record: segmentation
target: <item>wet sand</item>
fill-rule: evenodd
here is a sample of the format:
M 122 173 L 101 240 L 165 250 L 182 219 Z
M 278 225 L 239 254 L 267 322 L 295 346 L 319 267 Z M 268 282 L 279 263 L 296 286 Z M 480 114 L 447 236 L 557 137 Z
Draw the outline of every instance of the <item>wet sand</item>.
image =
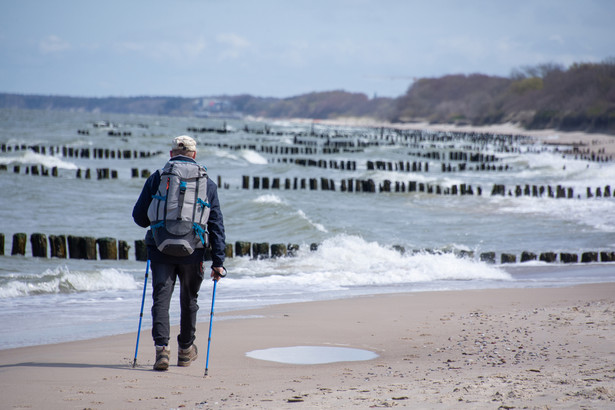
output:
M 562 288 L 510 289 L 392 294 L 328 301 L 277 305 L 255 310 L 217 314 L 214 321 L 208 377 L 203 377 L 206 356 L 208 323 L 199 323 L 197 333 L 198 359 L 188 368 L 175 366 L 177 328 L 172 329 L 172 365 L 167 372 L 153 372 L 154 352 L 149 330 L 142 331 L 137 368 L 132 368 L 137 333 L 69 343 L 0 350 L 0 395 L 3 408 L 90 409 L 153 409 L 268 408 L 275 409 L 404 407 L 413 408 L 615 408 L 615 283 Z M 258 349 L 294 346 L 330 346 L 366 349 L 379 355 L 373 360 L 300 365 L 247 358 L 246 353 Z M 208 294 L 202 291 L 201 318 L 209 317 Z

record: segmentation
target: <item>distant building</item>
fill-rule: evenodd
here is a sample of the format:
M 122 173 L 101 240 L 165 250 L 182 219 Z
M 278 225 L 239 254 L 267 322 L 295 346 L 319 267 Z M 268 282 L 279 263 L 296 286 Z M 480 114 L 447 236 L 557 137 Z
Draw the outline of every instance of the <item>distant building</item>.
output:
M 232 118 L 241 118 L 241 114 L 235 111 L 234 105 L 229 100 L 210 98 L 199 98 L 194 100 L 194 115 L 200 117 Z

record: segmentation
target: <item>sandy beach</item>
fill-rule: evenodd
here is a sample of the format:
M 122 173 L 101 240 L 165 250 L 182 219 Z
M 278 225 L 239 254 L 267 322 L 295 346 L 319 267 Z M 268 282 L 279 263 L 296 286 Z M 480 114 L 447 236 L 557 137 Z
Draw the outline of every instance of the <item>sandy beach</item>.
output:
M 330 120 L 315 120 L 295 119 L 294 122 L 314 122 L 325 125 L 377 127 L 385 127 L 408 130 L 425 130 L 449 132 L 473 132 L 490 133 L 506 135 L 521 135 L 528 136 L 548 144 L 559 144 L 577 148 L 582 153 L 599 155 L 615 160 L 615 136 L 601 133 L 588 133 L 580 131 L 562 131 L 550 129 L 534 130 L 527 130 L 513 123 L 509 123 L 480 126 L 448 124 L 433 124 L 425 122 L 405 123 L 395 123 L 381 122 L 365 118 L 341 118 Z
M 275 409 L 404 407 L 409 408 L 614 408 L 615 400 L 615 283 L 560 288 L 510 289 L 393 294 L 328 301 L 277 305 L 255 310 L 217 314 L 214 321 L 208 377 L 203 377 L 206 356 L 208 323 L 200 323 L 197 331 L 198 359 L 188 368 L 175 367 L 176 343 L 171 343 L 172 365 L 167 372 L 153 372 L 154 350 L 148 328 L 142 332 L 137 368 L 132 368 L 136 333 L 77 342 L 12 349 L 0 351 L 0 395 L 5 409 L 151 409 L 270 408 Z M 371 360 L 299 365 L 249 358 L 245 353 L 260 349 L 294 346 L 352 347 L 377 353 L 378 357 Z M 208 292 L 201 292 L 201 318 L 209 317 Z

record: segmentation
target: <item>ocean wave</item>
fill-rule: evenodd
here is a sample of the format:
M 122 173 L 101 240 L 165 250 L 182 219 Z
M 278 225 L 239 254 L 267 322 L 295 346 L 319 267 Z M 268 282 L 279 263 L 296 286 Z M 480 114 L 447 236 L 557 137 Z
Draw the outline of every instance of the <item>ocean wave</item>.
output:
M 216 156 L 219 158 L 222 158 L 234 160 L 238 160 L 239 158 L 235 155 L 228 151 L 222 150 L 216 150 L 214 154 Z
M 38 154 L 30 150 L 26 150 L 15 156 L 10 156 L 0 157 L 0 164 L 5 165 L 17 164 L 24 165 L 43 165 L 44 167 L 51 168 L 55 167 L 63 169 L 74 170 L 78 169 L 77 165 L 70 162 L 64 161 L 57 157 Z
M 538 179 L 560 181 L 564 185 L 568 186 L 572 183 L 588 184 L 585 186 L 593 186 L 603 184 L 608 184 L 615 176 L 615 166 L 611 163 L 601 163 L 581 159 L 577 160 L 573 160 L 569 157 L 565 157 L 560 154 L 544 152 L 537 155 L 522 155 L 509 162 L 514 166 L 520 169 L 514 176 L 518 179 Z
M 299 217 L 305 220 L 312 226 L 318 230 L 324 233 L 328 233 L 328 231 L 322 224 L 316 223 L 309 219 L 306 214 L 302 210 L 298 210 L 297 213 Z
M 590 226 L 597 230 L 605 232 L 615 232 L 615 202 L 609 199 L 604 199 L 596 198 L 588 200 L 580 200 L 526 197 L 493 197 L 492 201 L 497 204 L 500 212 L 511 214 L 520 214 L 541 215 L 546 218 L 555 219 L 560 219 Z
M 242 150 L 240 154 L 242 158 L 250 164 L 265 165 L 268 163 L 266 158 L 262 156 L 256 152 L 249 150 Z
M 0 286 L 0 298 L 11 298 L 31 295 L 86 292 L 117 290 L 135 290 L 138 286 L 132 275 L 113 268 L 104 269 L 88 272 L 70 271 L 67 266 L 61 266 L 53 269 L 49 269 L 38 275 L 19 275 L 12 277 L 3 277 Z
M 413 254 L 402 254 L 398 251 L 374 242 L 369 242 L 357 236 L 339 235 L 322 242 L 317 251 L 301 251 L 297 257 L 237 263 L 228 282 L 229 287 L 243 288 L 278 287 L 303 287 L 307 286 L 317 289 L 334 290 L 352 286 L 397 285 L 422 282 L 488 280 L 504 281 L 513 280 L 510 275 L 497 267 L 473 260 L 459 258 L 450 253 L 442 254 L 419 253 Z
M 264 195 L 261 195 L 256 198 L 253 200 L 255 203 L 266 204 L 286 204 L 286 202 L 278 196 L 273 194 L 268 194 Z

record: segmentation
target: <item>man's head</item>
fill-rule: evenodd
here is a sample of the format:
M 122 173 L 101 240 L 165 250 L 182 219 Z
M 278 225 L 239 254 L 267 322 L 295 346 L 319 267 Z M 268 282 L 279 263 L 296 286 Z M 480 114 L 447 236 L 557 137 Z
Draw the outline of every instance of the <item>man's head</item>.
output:
M 187 156 L 194 159 L 197 153 L 196 144 L 195 140 L 189 136 L 183 135 L 174 138 L 172 142 L 172 148 L 170 152 L 170 156 L 173 157 L 179 155 Z

